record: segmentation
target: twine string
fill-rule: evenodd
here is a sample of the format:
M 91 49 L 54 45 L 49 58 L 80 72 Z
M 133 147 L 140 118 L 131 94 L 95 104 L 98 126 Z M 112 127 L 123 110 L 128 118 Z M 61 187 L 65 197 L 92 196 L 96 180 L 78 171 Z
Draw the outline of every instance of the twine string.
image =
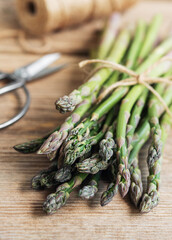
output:
M 140 84 L 144 86 L 153 94 L 154 94 L 163 106 L 165 110 L 169 115 L 172 119 L 172 113 L 164 100 L 161 96 L 151 85 L 151 84 L 156 83 L 165 83 L 169 85 L 172 85 L 172 76 L 168 77 L 153 77 L 149 76 L 149 73 L 159 64 L 166 61 L 171 61 L 172 63 L 172 58 L 168 57 L 163 57 L 165 58 L 162 58 L 158 61 L 150 66 L 146 71 L 140 74 L 138 74 L 134 71 L 124 66 L 124 65 L 113 62 L 106 60 L 101 60 L 97 59 L 87 60 L 82 61 L 79 63 L 79 67 L 82 68 L 89 64 L 97 63 L 101 64 L 98 68 L 94 70 L 94 72 L 98 72 L 96 71 L 103 68 L 110 68 L 116 71 L 129 75 L 130 77 L 113 84 L 106 89 L 106 90 L 102 92 L 98 98 L 98 102 L 102 101 L 105 97 L 115 89 L 118 87 L 129 86 L 133 86 L 137 84 Z

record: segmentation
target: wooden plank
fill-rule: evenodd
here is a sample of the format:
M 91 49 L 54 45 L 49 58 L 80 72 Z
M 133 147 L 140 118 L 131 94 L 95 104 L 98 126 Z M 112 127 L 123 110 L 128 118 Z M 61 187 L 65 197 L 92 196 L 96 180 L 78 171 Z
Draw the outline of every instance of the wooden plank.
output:
M 159 206 L 150 213 L 142 215 L 132 206 L 128 196 L 123 200 L 119 195 L 107 206 L 103 208 L 99 206 L 99 201 L 101 193 L 106 186 L 102 185 L 100 190 L 95 199 L 88 202 L 82 201 L 77 195 L 77 190 L 73 193 L 66 206 L 60 210 L 53 216 L 45 216 L 42 210 L 42 204 L 47 195 L 51 191 L 39 192 L 33 191 L 30 187 L 30 180 L 34 174 L 49 164 L 44 156 L 28 155 L 21 155 L 13 150 L 12 146 L 16 144 L 42 135 L 63 121 L 65 116 L 58 113 L 54 108 L 54 103 L 55 99 L 64 94 L 69 92 L 74 88 L 78 86 L 84 78 L 84 74 L 78 70 L 77 65 L 72 67 L 44 79 L 28 84 L 32 99 L 30 110 L 24 118 L 13 126 L 1 131 L 0 142 L 0 233 L 0 239 L 5 240 L 24 240 L 22 239 L 39 240 L 70 239 L 79 240 L 116 239 L 120 240 L 129 239 L 150 239 L 148 240 L 160 239 L 164 240 L 171 239 L 172 229 L 172 177 L 171 179 L 172 163 L 171 149 L 172 141 L 172 131 L 169 137 L 165 148 L 162 172 L 162 177 L 161 200 Z M 162 12 L 166 23 L 163 29 L 167 29 L 172 20 L 171 11 L 172 7 L 172 3 L 164 1 L 155 3 L 155 1 L 149 1 L 147 2 L 142 2 L 124 14 L 124 22 L 129 21 L 134 21 L 141 17 L 145 18 L 149 20 L 156 12 Z M 0 55 L 1 70 L 6 71 L 11 71 L 24 64 L 34 60 L 39 57 L 31 54 L 23 54 L 18 47 L 16 54 L 2 53 Z M 23 100 L 23 96 L 17 98 L 13 93 L 9 95 L 1 97 L 0 106 L 0 118 L 3 122 L 7 117 L 11 116 L 18 110 L 17 105 L 21 106 Z M 4 28 L 18 28 L 16 19 L 11 7 L 14 1 L 8 0 L 9 1 L 0 0 L 0 29 Z M 88 56 L 79 56 L 75 55 L 64 55 L 60 62 L 70 62 L 75 63 Z M 147 149 L 144 148 L 140 155 L 141 168 L 143 169 L 143 180 L 145 185 L 146 180 L 147 170 L 144 168 Z M 11 40 L 3 43 L 16 48 L 17 43 Z M 84 38 L 80 33 L 80 29 L 74 31 L 78 36 L 79 41 L 82 42 Z M 79 52 L 83 52 L 89 48 L 84 48 L 81 43 Z M 90 43 L 95 30 L 88 36 Z M 82 29 L 86 36 L 88 31 Z M 75 44 L 69 40 L 67 44 Z M 11 13 L 6 15 L 6 11 Z

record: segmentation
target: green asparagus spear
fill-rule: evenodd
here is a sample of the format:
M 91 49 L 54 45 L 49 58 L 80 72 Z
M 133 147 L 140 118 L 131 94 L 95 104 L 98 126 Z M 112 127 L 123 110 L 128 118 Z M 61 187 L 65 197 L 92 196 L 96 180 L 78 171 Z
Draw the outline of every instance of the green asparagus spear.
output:
M 71 179 L 72 175 L 73 168 L 72 170 L 71 166 L 65 166 L 61 168 L 56 171 L 54 178 L 57 182 L 62 183 L 67 181 Z
M 61 127 L 57 127 L 57 128 L 52 131 L 52 132 L 41 138 L 36 139 L 31 141 L 20 144 L 14 146 L 14 149 L 17 151 L 25 154 L 32 153 L 36 152 L 41 146 L 50 135 L 54 132 L 59 130 L 60 128 Z
M 153 18 L 152 23 L 152 25 L 151 23 L 148 29 L 147 34 L 147 36 L 145 40 L 144 38 L 143 46 L 139 55 L 139 57 L 138 66 L 145 58 L 146 57 L 147 57 L 152 48 L 152 47 L 155 42 L 156 37 L 157 39 L 158 30 L 159 32 L 159 27 L 162 21 L 162 15 L 158 14 Z
M 58 149 L 61 145 L 68 135 L 69 131 L 74 127 L 76 123 L 78 123 L 91 106 L 93 98 L 93 96 L 90 96 L 85 99 L 84 99 L 82 103 L 78 105 L 74 112 L 69 116 L 61 126 L 59 130 L 50 135 L 49 137 L 44 143 L 41 147 L 38 152 L 40 154 L 47 154 Z
M 58 184 L 56 180 L 55 182 L 54 176 L 57 170 L 57 161 L 54 161 L 50 166 L 49 168 L 41 171 L 36 175 L 32 178 L 31 185 L 33 189 L 37 190 L 41 190 L 47 188 L 49 188 Z
M 161 129 L 158 116 L 158 110 L 157 106 L 160 105 L 159 100 L 153 95 L 152 94 L 148 107 L 148 112 L 149 120 L 151 128 L 152 142 L 149 148 L 147 162 L 148 160 L 148 165 L 151 165 L 161 157 L 162 152 L 161 133 Z M 159 88 L 162 93 L 164 91 L 162 84 L 158 84 L 155 90 L 159 92 L 158 89 Z
M 61 112 L 73 111 L 78 104 L 83 101 L 84 98 L 90 95 L 95 91 L 99 91 L 104 82 L 105 82 L 112 72 L 112 70 L 110 69 L 104 68 L 100 70 L 89 79 L 89 81 L 80 86 L 78 90 L 74 90 L 69 96 L 65 96 L 56 101 L 56 108 Z M 130 32 L 128 29 L 124 29 L 119 35 L 116 40 L 114 47 L 113 47 L 107 60 L 118 62 L 120 62 L 123 57 L 126 50 L 129 44 L 130 40 Z
M 100 144 L 99 145 L 99 154 L 102 160 L 107 162 L 111 159 L 113 155 L 115 150 L 116 150 L 116 144 L 114 140 L 114 122 L 113 125 L 109 127 L 109 128 L 105 135 L 105 138 L 101 140 Z
M 131 116 L 128 123 L 126 133 L 127 131 L 126 137 L 128 152 L 130 152 L 131 148 L 131 144 L 132 140 L 135 130 L 137 127 L 141 117 L 141 114 L 145 105 L 148 94 L 147 88 L 146 91 L 145 89 L 140 97 L 137 101 L 135 105 L 133 110 L 132 111 Z
M 162 152 L 161 133 L 161 129 L 159 121 L 159 112 L 161 108 L 161 105 L 158 99 L 152 94 L 149 103 L 148 108 L 148 112 L 149 120 L 151 128 L 152 142 L 149 148 L 147 162 L 148 160 L 148 165 L 153 165 L 155 161 L 157 161 L 161 156 Z M 161 83 L 159 83 L 158 85 L 157 83 L 155 90 L 160 94 L 162 94 L 165 88 L 165 84 Z M 170 76 L 172 72 L 172 68 L 165 74 L 165 78 L 166 77 Z M 172 89 L 171 86 L 170 89 Z M 168 90 L 169 92 L 169 89 Z
M 48 195 L 47 199 L 44 203 L 43 205 L 43 209 L 47 214 L 51 214 L 55 213 L 58 209 L 65 205 L 67 201 L 70 196 L 71 193 L 76 187 L 81 185 L 81 184 L 85 179 L 88 175 L 89 174 L 85 174 L 79 173 L 68 182 L 65 183 L 59 186 L 56 190 L 56 192 L 49 195 Z
M 83 199 L 88 199 L 86 200 L 93 198 L 97 192 L 98 191 L 98 187 L 101 174 L 101 172 L 100 172 L 96 174 L 91 176 L 91 180 L 89 181 L 87 185 L 86 185 L 82 188 L 81 188 L 79 192 L 79 196 Z
M 150 134 L 150 126 L 148 122 L 149 121 L 143 121 L 142 125 L 140 127 L 134 137 L 133 144 L 134 146 L 129 157 L 129 161 L 128 162 L 131 176 L 130 195 L 131 199 L 135 205 L 137 207 L 142 195 L 143 191 L 142 181 L 141 176 L 141 172 L 139 168 L 138 159 L 138 154 L 141 148 L 148 139 L 148 138 Z
M 77 163 L 76 166 L 78 171 L 82 173 L 88 173 L 95 174 L 102 170 L 106 170 L 108 167 L 110 163 L 111 162 L 103 161 L 101 158 L 99 154 L 93 154 L 93 155 L 88 158 L 87 158 L 81 162 Z
M 106 132 L 105 137 L 100 143 L 99 149 L 99 153 L 94 154 L 88 158 L 85 159 L 77 164 L 76 164 L 78 172 L 85 172 L 93 174 L 95 174 L 101 170 L 106 170 L 111 162 L 113 156 L 116 149 L 116 145 L 114 139 L 113 140 L 114 128 L 114 123 L 113 125 L 109 127 L 108 131 Z
M 149 165 L 148 164 L 149 170 L 148 183 L 148 187 L 147 191 L 144 195 L 142 199 L 142 201 L 140 205 L 140 211 L 144 213 L 146 213 L 150 211 L 155 207 L 156 207 L 159 201 L 159 197 L 160 177 L 162 160 L 162 156 L 153 163 L 155 164 Z M 169 128 L 170 128 L 172 124 L 172 120 L 167 113 L 165 113 L 162 119 L 161 124 L 161 132 L 162 130 L 161 139 L 162 142 L 163 148 L 165 143 L 169 132 Z M 170 109 L 172 112 L 172 106 L 171 104 Z
M 113 165 L 112 163 L 110 167 L 112 177 L 112 181 L 108 186 L 106 191 L 104 191 L 101 197 L 100 203 L 102 207 L 103 206 L 104 206 L 108 204 L 118 192 L 118 185 L 119 181 L 117 173 L 118 173 L 118 165 L 117 161 L 114 161 Z
M 114 114 L 113 110 L 111 110 L 108 115 L 106 120 L 102 128 L 97 135 L 83 139 L 83 141 L 77 143 L 74 148 L 65 148 L 65 161 L 64 159 L 65 164 L 70 164 L 70 165 L 74 163 L 77 158 L 82 157 L 82 156 L 90 151 L 93 145 L 97 144 L 102 138 L 106 132 L 109 126 L 110 125 L 111 125 L 114 115 Z
M 122 61 L 122 64 L 124 64 L 129 68 L 133 68 L 135 66 L 136 62 L 136 60 L 138 56 L 140 49 L 141 46 L 144 39 L 145 34 L 146 30 L 146 23 L 143 21 L 139 21 L 137 25 L 134 38 L 130 48 L 129 47 L 129 51 L 126 55 L 126 63 L 124 58 L 124 63 Z M 107 89 L 110 85 L 116 82 L 119 78 L 119 72 L 113 72 L 111 76 L 109 78 L 104 84 L 101 91 L 103 91 Z M 123 79 L 127 78 L 126 77 L 125 73 L 122 78 Z
M 100 44 L 98 49 L 98 53 L 96 57 L 99 59 L 104 59 L 108 56 L 113 45 L 115 39 L 116 39 L 118 31 L 119 31 L 120 23 L 121 22 L 120 19 L 121 19 L 120 14 L 116 13 L 110 17 L 110 18 L 104 30 L 102 35 Z
M 136 31 L 131 47 L 130 47 L 128 55 L 127 54 L 126 64 L 125 64 L 128 68 L 135 69 L 135 66 L 137 62 L 138 57 L 140 53 L 140 50 L 144 40 L 145 40 L 146 29 L 146 24 L 143 20 L 139 20 L 137 26 Z M 123 78 L 125 79 L 126 75 L 124 74 Z

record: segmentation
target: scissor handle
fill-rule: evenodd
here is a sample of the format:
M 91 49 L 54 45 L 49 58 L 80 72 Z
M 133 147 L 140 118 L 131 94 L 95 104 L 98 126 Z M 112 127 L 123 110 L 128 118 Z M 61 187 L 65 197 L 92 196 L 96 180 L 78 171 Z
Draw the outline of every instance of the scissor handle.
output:
M 2 77 L 1 80 L 6 79 L 10 80 L 13 82 L 11 83 L 10 83 L 7 85 L 1 88 L 0 89 L 0 95 L 2 95 L 8 93 L 24 86 L 26 81 L 25 79 L 16 79 L 15 76 L 14 76 L 11 74 L 6 74 L 6 76 L 4 72 L 4 75 L 2 72 L 1 77 Z M 4 77 L 5 75 L 5 79 Z
M 23 108 L 19 113 L 9 120 L 1 124 L 0 125 L 0 129 L 6 128 L 7 127 L 13 124 L 22 118 L 26 113 L 29 107 L 30 103 L 30 96 L 29 92 L 26 87 L 27 86 L 23 86 L 23 89 L 26 95 L 26 100 L 25 104 Z

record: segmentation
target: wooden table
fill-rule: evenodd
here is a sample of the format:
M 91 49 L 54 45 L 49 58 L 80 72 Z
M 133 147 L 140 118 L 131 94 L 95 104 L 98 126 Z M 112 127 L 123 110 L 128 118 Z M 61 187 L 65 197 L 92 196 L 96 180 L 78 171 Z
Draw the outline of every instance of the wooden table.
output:
M 162 177 L 161 200 L 158 206 L 151 213 L 142 215 L 132 205 L 128 197 L 122 200 L 119 195 L 107 206 L 103 208 L 99 205 L 99 198 L 105 186 L 101 188 L 95 199 L 88 202 L 84 202 L 77 196 L 77 192 L 73 193 L 66 206 L 60 210 L 54 216 L 45 216 L 42 210 L 42 204 L 47 195 L 51 191 L 39 192 L 33 191 L 30 187 L 30 179 L 40 170 L 48 166 L 48 162 L 44 156 L 28 155 L 22 155 L 14 151 L 12 146 L 16 144 L 42 135 L 63 121 L 65 116 L 58 113 L 54 108 L 54 103 L 55 99 L 69 92 L 80 84 L 84 76 L 76 66 L 60 72 L 42 80 L 28 84 L 32 99 L 30 110 L 22 120 L 14 125 L 0 132 L 0 224 L 0 240 L 22 240 L 26 239 L 39 240 L 67 240 L 71 239 L 78 240 L 101 239 L 125 239 L 129 240 L 140 239 L 161 239 L 163 240 L 172 238 L 172 182 L 171 174 L 172 170 L 172 156 L 171 152 L 172 140 L 172 131 L 169 137 L 165 148 L 162 172 Z M 77 30 L 70 30 L 56 35 L 59 45 L 61 44 L 61 51 L 70 53 L 63 56 L 61 61 L 64 62 L 68 61 L 75 62 L 79 61 L 85 57 L 84 54 L 77 54 L 86 52 L 89 46 L 94 42 L 95 33 L 95 29 L 99 28 L 99 24 L 88 24 Z M 22 65 L 38 58 L 39 56 L 23 53 L 15 40 L 9 39 L 7 40 L 1 40 L 0 49 L 0 68 L 5 71 L 11 71 Z M 144 17 L 149 20 L 156 12 L 162 12 L 168 26 L 172 20 L 171 12 L 172 8 L 172 3 L 167 1 L 149 1 L 140 3 L 124 15 L 124 20 L 134 21 L 140 17 Z M 6 1 L 0 0 L 0 29 L 18 27 L 13 9 L 13 0 Z M 12 94 L 1 97 L 0 108 L 0 118 L 2 122 L 8 117 L 12 116 L 18 109 L 16 105 L 21 107 L 22 101 L 17 95 Z M 146 156 L 146 149 L 140 153 L 141 166 L 143 166 Z M 147 171 L 143 168 L 143 180 L 145 184 Z M 9 53 L 11 48 L 14 53 Z M 71 36 L 71 39 L 65 36 Z

